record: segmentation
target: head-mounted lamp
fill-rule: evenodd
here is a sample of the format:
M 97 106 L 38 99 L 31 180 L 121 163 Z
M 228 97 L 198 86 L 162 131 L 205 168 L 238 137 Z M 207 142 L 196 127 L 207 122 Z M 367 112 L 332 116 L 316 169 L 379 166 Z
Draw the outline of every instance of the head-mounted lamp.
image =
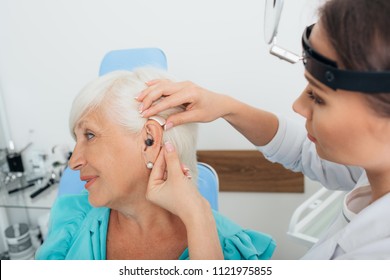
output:
M 314 24 L 307 27 L 304 32 L 302 37 L 303 55 L 303 62 L 307 71 L 320 82 L 333 89 L 333 90 L 340 89 L 351 91 L 356 91 L 366 93 L 390 93 L 390 71 L 377 72 L 375 71 L 355 71 L 339 69 L 336 62 L 329 59 L 323 56 L 314 50 L 309 42 L 309 38 Z
M 390 93 L 390 71 L 356 71 L 339 69 L 337 63 L 319 54 L 310 44 L 309 39 L 314 24 L 307 27 L 304 32 L 302 37 L 303 55 L 302 57 L 291 52 L 283 48 L 276 44 L 277 31 L 283 6 L 283 0 L 265 0 L 264 28 L 264 38 L 266 43 L 271 45 L 270 50 L 271 54 L 284 60 L 294 64 L 302 59 L 307 71 L 320 82 L 334 90 L 339 89 L 362 92 L 370 94 L 381 93 Z

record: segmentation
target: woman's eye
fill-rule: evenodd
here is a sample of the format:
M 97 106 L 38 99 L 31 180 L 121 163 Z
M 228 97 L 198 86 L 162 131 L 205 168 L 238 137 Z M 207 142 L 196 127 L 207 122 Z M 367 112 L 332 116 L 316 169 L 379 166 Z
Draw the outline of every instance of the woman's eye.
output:
M 87 132 L 84 134 L 88 141 L 89 140 L 90 140 L 94 138 L 96 136 L 94 134 L 90 132 Z
M 309 98 L 314 101 L 315 104 L 319 104 L 320 105 L 324 104 L 324 101 L 313 92 L 314 91 L 308 90 L 307 93 Z

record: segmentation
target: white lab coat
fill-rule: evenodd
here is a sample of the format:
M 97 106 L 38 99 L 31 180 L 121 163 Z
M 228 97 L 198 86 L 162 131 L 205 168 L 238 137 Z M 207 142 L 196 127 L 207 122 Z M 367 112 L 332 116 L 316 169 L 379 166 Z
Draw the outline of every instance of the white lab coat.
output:
M 390 193 L 377 200 L 369 206 L 366 200 L 361 200 L 359 193 L 364 185 L 366 197 L 370 195 L 370 189 L 366 175 L 362 168 L 341 165 L 320 159 L 316 152 L 315 145 L 308 139 L 306 130 L 301 126 L 283 118 L 279 117 L 279 126 L 277 134 L 267 146 L 257 147 L 270 161 L 280 163 L 287 168 L 304 174 L 308 177 L 319 182 L 328 189 L 351 191 L 344 200 L 343 210 L 331 226 L 315 245 L 310 249 L 303 259 L 390 259 L 390 217 Z M 349 208 L 355 208 L 358 203 L 358 211 Z

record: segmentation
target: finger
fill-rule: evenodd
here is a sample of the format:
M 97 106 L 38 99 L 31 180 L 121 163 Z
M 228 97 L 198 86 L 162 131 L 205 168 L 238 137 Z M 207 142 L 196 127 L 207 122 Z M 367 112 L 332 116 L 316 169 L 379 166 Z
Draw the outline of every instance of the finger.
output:
M 193 178 L 192 177 L 190 170 L 185 164 L 181 163 L 181 168 L 184 175 L 189 179 Z
M 152 102 L 156 100 L 160 97 L 161 97 L 165 90 L 169 90 L 170 85 L 175 83 L 167 79 L 159 79 L 157 80 L 153 80 L 144 84 L 148 85 L 147 86 L 147 88 L 140 92 L 136 99 L 141 102 L 146 103 L 144 102 L 149 103 L 151 98 Z
M 168 173 L 168 177 L 178 178 L 176 177 L 178 176 L 184 176 L 184 175 L 182 171 L 181 164 L 175 149 L 173 145 L 169 142 L 167 142 L 163 145 L 165 146 L 165 151 L 164 156 L 165 154 L 166 168 Z
M 147 93 L 143 98 L 142 101 L 144 111 L 145 110 L 149 108 L 155 101 L 162 97 L 167 97 L 180 92 L 180 94 L 182 90 L 184 85 L 181 83 L 174 83 L 170 81 L 165 80 L 158 83 L 150 87 L 149 91 Z
M 149 108 L 152 103 L 156 100 L 160 99 L 163 95 L 163 91 L 154 86 L 147 89 L 149 90 L 146 92 L 146 96 L 144 97 L 142 101 L 138 99 L 136 100 L 140 102 L 139 107 L 139 113 L 142 114 L 143 114 L 144 111 Z
M 144 106 L 148 106 L 147 104 L 143 103 L 143 110 L 141 113 L 142 116 L 146 118 L 154 115 L 158 115 L 159 113 L 168 109 L 171 108 L 182 105 L 181 100 L 181 98 L 177 100 L 176 96 L 174 97 L 170 96 L 163 99 L 159 102 L 147 108 Z
M 155 79 L 151 80 L 144 83 L 148 86 L 151 86 L 161 81 L 163 79 Z
M 146 84 L 147 88 L 141 91 L 136 98 L 139 101 L 143 101 L 144 98 L 153 90 L 152 86 L 157 85 L 159 83 L 163 82 L 163 80 L 161 79 L 155 79 L 147 82 L 145 82 L 145 86 Z
M 195 122 L 199 122 L 199 116 L 196 110 L 192 111 L 185 111 L 171 115 L 167 118 L 166 123 L 164 127 L 165 130 L 168 130 L 173 127 L 181 125 L 187 123 Z
M 157 103 L 154 104 L 147 108 L 146 109 L 147 104 L 143 102 L 143 109 L 142 116 L 144 117 L 148 117 L 154 115 L 156 115 L 161 112 L 170 108 L 176 107 L 179 106 L 184 106 L 184 104 L 190 104 L 194 101 L 193 100 L 190 93 L 182 91 L 180 91 L 175 94 L 173 94 L 162 99 Z
M 189 169 L 184 163 L 181 163 L 181 168 L 183 172 L 184 173 L 190 170 Z
M 148 185 L 153 185 L 166 179 L 166 165 L 164 155 L 164 153 L 161 149 L 160 152 L 155 163 L 151 172 Z

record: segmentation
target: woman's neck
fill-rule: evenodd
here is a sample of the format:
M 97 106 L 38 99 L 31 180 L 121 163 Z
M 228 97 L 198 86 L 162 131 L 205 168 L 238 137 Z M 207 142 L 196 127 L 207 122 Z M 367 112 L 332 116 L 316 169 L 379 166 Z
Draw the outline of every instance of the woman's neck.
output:
M 107 259 L 178 259 L 183 252 L 187 247 L 187 234 L 185 226 L 177 216 L 165 211 L 150 209 L 146 209 L 140 212 L 136 211 L 130 215 L 122 213 L 116 210 L 111 210 L 107 236 Z
M 130 226 L 133 230 L 136 228 L 140 230 L 140 232 L 149 232 L 155 229 L 160 231 L 162 229 L 168 229 L 176 226 L 182 222 L 179 218 L 166 210 L 159 207 L 147 201 L 144 203 L 139 203 L 130 207 L 122 208 L 118 210 L 112 209 L 110 218 L 114 219 L 118 227 L 124 229 Z

